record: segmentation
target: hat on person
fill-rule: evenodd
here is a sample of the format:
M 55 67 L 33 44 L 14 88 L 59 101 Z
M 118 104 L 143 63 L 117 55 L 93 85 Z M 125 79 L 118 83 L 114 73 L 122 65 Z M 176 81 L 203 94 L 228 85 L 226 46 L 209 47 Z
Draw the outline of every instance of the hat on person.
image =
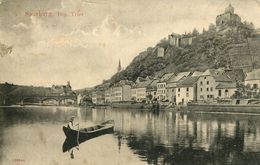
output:
M 70 119 L 70 121 L 73 121 L 75 117 L 76 116 L 72 116 Z

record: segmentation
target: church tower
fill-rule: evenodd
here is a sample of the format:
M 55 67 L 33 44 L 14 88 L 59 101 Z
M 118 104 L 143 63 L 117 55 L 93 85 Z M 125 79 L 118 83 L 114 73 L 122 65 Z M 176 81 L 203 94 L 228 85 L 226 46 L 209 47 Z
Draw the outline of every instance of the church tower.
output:
M 234 14 L 234 8 L 230 3 L 229 6 L 225 9 L 225 13 L 229 13 Z
M 118 65 L 117 72 L 120 72 L 122 70 L 120 58 L 119 60 L 119 64 Z

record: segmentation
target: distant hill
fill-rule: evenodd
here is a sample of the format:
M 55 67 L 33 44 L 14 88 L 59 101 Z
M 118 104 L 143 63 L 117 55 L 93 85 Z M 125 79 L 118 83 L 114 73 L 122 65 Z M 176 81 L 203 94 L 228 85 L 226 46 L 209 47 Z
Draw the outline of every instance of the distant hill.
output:
M 5 104 L 10 105 L 10 104 L 14 104 L 20 101 L 22 97 L 29 96 L 43 96 L 50 95 L 51 91 L 51 88 L 42 87 L 26 86 L 17 85 L 6 83 L 2 83 L 4 84 L 0 84 L 0 105 L 3 105 L 5 98 Z
M 186 34 L 188 36 L 192 36 L 193 40 L 191 44 L 180 46 L 171 45 L 169 39 L 162 39 L 155 47 L 150 47 L 137 55 L 126 69 L 112 76 L 110 80 L 112 84 L 123 79 L 134 81 L 139 77 L 153 76 L 158 77 L 165 73 L 169 72 L 196 71 L 203 71 L 208 68 L 229 67 L 235 66 L 233 68 L 251 69 L 255 67 L 260 67 L 256 64 L 260 63 L 260 50 L 258 45 L 260 45 L 260 36 L 257 30 L 256 31 L 251 23 L 244 22 L 234 27 L 227 27 L 229 30 L 222 29 L 221 33 L 216 30 L 216 26 L 212 24 L 209 26 L 208 31 L 204 30 L 200 35 L 195 28 L 192 33 Z M 163 56 L 158 54 L 158 48 L 163 48 Z M 237 46 L 242 44 L 247 45 L 242 48 Z

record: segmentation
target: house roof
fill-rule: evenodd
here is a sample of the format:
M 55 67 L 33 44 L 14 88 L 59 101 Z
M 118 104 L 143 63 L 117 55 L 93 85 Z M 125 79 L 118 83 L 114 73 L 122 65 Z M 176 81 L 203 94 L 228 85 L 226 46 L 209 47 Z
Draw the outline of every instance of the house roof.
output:
M 177 82 L 170 82 L 168 83 L 167 83 L 166 87 L 169 88 L 175 88 L 177 86 Z
M 156 90 L 157 88 L 157 84 L 159 81 L 159 79 L 156 79 L 152 80 L 152 81 L 147 87 L 148 90 Z
M 181 73 L 177 74 L 177 76 L 174 76 L 170 78 L 167 82 L 168 83 L 174 82 L 178 82 L 180 80 L 184 77 L 186 77 L 190 75 L 192 73 L 190 72 L 179 72 Z
M 138 83 L 137 83 L 132 87 L 137 88 L 144 88 L 151 84 L 152 82 L 152 80 L 145 80 L 147 81 L 142 81 Z
M 191 77 L 188 77 L 178 84 L 177 87 L 191 87 L 196 83 L 199 78 L 199 76 L 195 76 Z
M 251 80 L 260 80 L 260 69 L 255 69 L 251 72 L 248 72 L 245 79 L 246 81 Z
M 225 74 L 221 75 L 212 76 L 214 77 L 216 82 L 232 82 L 232 79 L 230 78 Z
M 132 86 L 134 83 L 134 82 L 126 80 L 122 80 L 113 85 L 113 87 L 119 87 L 124 85 L 128 85 Z
M 166 74 L 165 74 L 161 77 L 160 82 L 165 82 L 169 80 L 172 76 L 175 76 L 175 73 L 168 73 Z
M 191 76 L 199 76 L 203 74 L 203 72 L 196 71 L 195 70 Z
M 136 81 L 134 82 L 138 83 L 142 81 L 145 81 L 145 78 L 141 77 L 137 77 Z
M 243 82 L 245 80 L 246 76 L 244 72 L 243 73 L 243 69 L 231 69 L 233 70 L 229 70 L 225 71 L 225 73 L 228 77 L 234 81 L 238 81 Z
M 216 86 L 216 89 L 230 89 L 233 88 L 231 89 L 236 88 L 236 83 L 231 82 L 233 83 L 222 82 L 220 83 Z
M 232 82 L 232 79 L 225 73 L 223 68 L 219 68 L 221 69 L 208 69 L 199 77 L 206 76 L 212 76 L 215 80 L 217 82 Z

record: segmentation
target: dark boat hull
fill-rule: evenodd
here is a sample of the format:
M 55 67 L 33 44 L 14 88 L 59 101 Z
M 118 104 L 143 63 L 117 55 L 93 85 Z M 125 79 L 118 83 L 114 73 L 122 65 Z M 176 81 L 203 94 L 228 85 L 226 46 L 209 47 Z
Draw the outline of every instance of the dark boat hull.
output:
M 63 145 L 63 152 L 65 152 L 76 146 L 81 143 L 85 142 L 86 141 L 102 135 L 112 133 L 114 132 L 114 124 L 108 123 L 110 122 L 106 122 L 92 127 L 89 127 L 85 129 L 96 127 L 98 126 L 102 126 L 102 128 L 101 129 L 93 130 L 95 131 L 86 132 L 81 129 L 80 131 L 70 129 L 70 128 L 63 126 L 63 130 L 66 136 L 66 139 Z
M 82 139 L 90 138 L 90 139 L 94 137 L 95 137 L 108 133 L 112 133 L 114 129 L 114 127 L 109 127 L 109 128 L 98 131 L 91 133 L 82 133 L 80 130 L 78 134 L 78 131 L 72 130 L 66 127 L 63 127 L 63 130 L 67 138 L 79 138 L 79 140 Z

